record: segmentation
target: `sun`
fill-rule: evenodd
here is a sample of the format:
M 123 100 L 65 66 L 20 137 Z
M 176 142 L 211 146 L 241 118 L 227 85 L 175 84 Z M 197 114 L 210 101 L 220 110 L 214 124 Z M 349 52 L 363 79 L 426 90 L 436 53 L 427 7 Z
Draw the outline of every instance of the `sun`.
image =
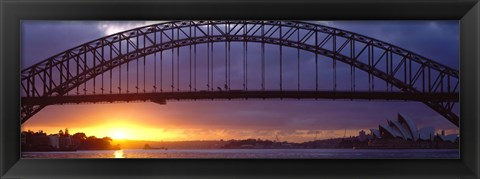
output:
M 113 139 L 124 139 L 126 136 L 124 132 L 120 130 L 118 130 L 114 132 L 112 136 Z

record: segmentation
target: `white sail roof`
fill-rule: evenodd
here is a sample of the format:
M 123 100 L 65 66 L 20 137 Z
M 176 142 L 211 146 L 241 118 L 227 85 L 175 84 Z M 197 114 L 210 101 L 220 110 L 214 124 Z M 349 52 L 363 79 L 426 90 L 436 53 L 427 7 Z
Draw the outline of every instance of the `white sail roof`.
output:
M 414 141 L 418 140 L 418 136 L 417 128 L 415 124 L 411 119 L 403 114 L 399 113 L 398 112 L 398 116 L 397 120 L 402 124 L 403 123 L 407 125 L 408 127 L 407 131 L 408 130 L 413 138 Z
M 433 140 L 435 136 L 435 128 L 429 126 L 418 129 L 413 121 L 409 118 L 403 114 L 398 113 L 398 117 L 396 121 L 392 121 L 387 119 L 387 124 L 383 124 L 379 125 L 379 129 L 370 129 L 372 135 L 376 138 L 392 137 L 396 138 L 400 138 L 406 140 L 411 140 L 415 141 L 420 140 Z M 452 134 L 447 136 L 439 135 L 442 141 L 446 141 L 455 142 L 458 138 L 458 134 Z
M 371 132 L 373 136 L 377 138 L 381 138 L 381 135 L 379 130 L 375 129 L 370 129 Z
M 413 139 L 411 134 L 408 129 L 404 128 L 404 126 L 399 123 L 401 122 L 395 121 L 389 121 L 389 123 L 392 127 L 393 128 L 397 129 L 402 135 L 404 139 Z
M 400 133 L 400 132 L 387 125 L 385 125 L 381 124 L 379 127 L 380 130 L 383 130 L 388 133 L 394 137 L 399 137 L 403 139 L 403 135 L 401 134 Z

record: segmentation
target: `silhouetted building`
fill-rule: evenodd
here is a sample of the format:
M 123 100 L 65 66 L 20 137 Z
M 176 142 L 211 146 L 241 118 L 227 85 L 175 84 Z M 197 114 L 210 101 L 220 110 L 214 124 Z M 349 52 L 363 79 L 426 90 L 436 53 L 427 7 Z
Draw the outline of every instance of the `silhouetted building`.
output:
M 69 136 L 60 136 L 59 138 L 59 142 L 60 148 L 70 148 L 70 147 L 72 143 L 71 137 Z
M 387 120 L 387 124 L 380 124 L 378 129 L 371 129 L 372 136 L 376 139 L 384 138 L 388 139 L 397 138 L 405 140 L 413 141 L 424 140 L 433 140 L 435 128 L 431 127 L 425 127 L 418 130 L 416 126 L 411 119 L 404 115 L 399 113 L 396 121 Z
M 359 132 L 358 141 L 363 142 L 367 141 L 369 139 L 364 130 L 362 130 Z
M 387 124 L 380 124 L 378 129 L 370 129 L 371 133 L 372 139 L 368 141 L 368 147 L 375 148 L 446 148 L 453 148 L 458 147 L 458 135 L 454 134 L 446 136 L 443 130 L 441 135 L 435 136 L 435 129 L 429 126 L 418 129 L 413 121 L 409 118 L 404 115 L 399 113 L 396 121 L 387 120 Z M 362 135 L 360 131 L 359 141 Z
M 50 145 L 54 148 L 58 149 L 60 148 L 60 144 L 59 139 L 60 138 L 58 134 L 53 134 L 55 135 L 49 135 L 48 138 L 49 136 Z

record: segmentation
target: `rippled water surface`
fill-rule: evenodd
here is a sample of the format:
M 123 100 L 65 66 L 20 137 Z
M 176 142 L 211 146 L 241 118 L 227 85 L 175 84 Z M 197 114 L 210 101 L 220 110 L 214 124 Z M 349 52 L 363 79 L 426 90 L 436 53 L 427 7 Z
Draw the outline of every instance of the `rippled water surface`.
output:
M 187 149 L 183 150 L 179 149 L 161 150 L 123 149 L 125 150 L 101 150 L 79 151 L 57 152 L 22 152 L 22 158 L 272 158 L 285 159 L 290 158 L 313 159 L 332 159 L 369 158 L 439 158 L 458 159 L 460 156 L 458 149 L 390 149 L 386 150 L 372 149 L 292 149 L 213 149 L 197 150 Z

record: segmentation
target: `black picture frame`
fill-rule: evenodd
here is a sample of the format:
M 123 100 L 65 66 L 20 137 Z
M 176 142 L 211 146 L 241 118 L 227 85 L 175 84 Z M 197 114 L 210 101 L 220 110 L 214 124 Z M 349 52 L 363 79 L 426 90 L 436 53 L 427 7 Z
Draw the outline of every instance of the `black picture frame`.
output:
M 178 178 L 321 178 L 478 178 L 480 174 L 480 124 L 479 120 L 480 86 L 479 80 L 480 58 L 480 0 L 355 0 L 241 0 L 141 0 L 137 1 L 131 0 L 0 0 L 0 38 L 1 42 L 0 81 L 0 178 L 145 178 L 149 177 Z M 20 159 L 20 148 L 20 24 L 21 20 L 179 20 L 181 19 L 195 20 L 204 19 L 214 19 L 311 20 L 433 20 L 440 19 L 460 21 L 461 60 L 460 64 L 461 138 L 461 159 L 430 159 L 426 160 L 416 159 L 397 160 L 391 159 L 363 159 L 359 160 L 339 159 L 312 159 L 308 160 L 298 159 L 285 160 L 275 159 L 268 160 L 264 159 Z

